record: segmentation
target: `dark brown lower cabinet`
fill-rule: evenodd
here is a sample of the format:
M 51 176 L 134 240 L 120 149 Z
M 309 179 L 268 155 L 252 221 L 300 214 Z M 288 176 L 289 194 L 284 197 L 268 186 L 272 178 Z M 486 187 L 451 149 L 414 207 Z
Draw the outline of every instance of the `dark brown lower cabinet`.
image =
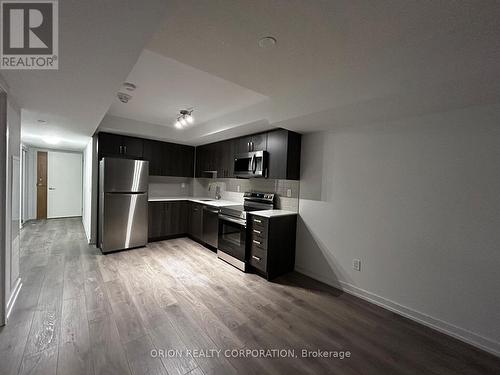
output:
M 185 235 L 188 231 L 189 215 L 189 202 L 185 201 L 157 201 L 155 202 L 149 202 L 148 237 L 149 241 L 154 241 L 181 236 Z
M 295 244 L 297 215 L 290 215 L 267 218 L 261 216 L 250 214 L 247 220 L 248 230 L 248 262 L 255 271 L 269 280 L 289 272 L 293 271 L 295 260 Z
M 204 205 L 192 202 L 189 202 L 189 223 L 188 234 L 194 239 L 199 241 L 203 241 L 203 206 Z

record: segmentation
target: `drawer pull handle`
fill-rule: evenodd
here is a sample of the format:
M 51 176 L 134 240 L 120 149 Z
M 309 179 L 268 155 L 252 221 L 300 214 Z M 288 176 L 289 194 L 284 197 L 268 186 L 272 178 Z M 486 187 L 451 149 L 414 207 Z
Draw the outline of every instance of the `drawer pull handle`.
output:
M 261 242 L 254 240 L 253 239 L 253 243 L 260 245 L 261 245 Z
M 261 259 L 261 258 L 254 255 L 252 255 L 252 258 L 258 261 L 262 260 Z
M 262 223 L 262 221 L 258 219 L 257 219 L 252 220 L 256 223 Z
M 261 234 L 261 231 L 257 230 L 254 229 L 253 232 L 259 234 Z

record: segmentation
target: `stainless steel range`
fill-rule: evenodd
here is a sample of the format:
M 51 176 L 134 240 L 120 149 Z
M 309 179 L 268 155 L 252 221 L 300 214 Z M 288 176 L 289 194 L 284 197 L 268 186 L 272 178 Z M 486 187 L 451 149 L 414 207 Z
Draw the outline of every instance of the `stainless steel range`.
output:
M 254 211 L 274 209 L 274 194 L 270 193 L 252 192 L 246 192 L 244 195 L 244 205 L 240 206 L 232 206 L 222 207 L 219 214 L 218 248 L 217 253 L 219 258 L 244 271 L 246 270 L 247 252 L 247 246 L 246 242 L 247 232 L 247 213 Z

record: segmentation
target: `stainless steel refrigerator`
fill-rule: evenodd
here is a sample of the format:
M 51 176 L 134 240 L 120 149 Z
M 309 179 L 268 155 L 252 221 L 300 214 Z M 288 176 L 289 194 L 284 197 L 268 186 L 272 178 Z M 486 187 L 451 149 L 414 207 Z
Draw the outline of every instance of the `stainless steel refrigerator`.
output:
M 147 244 L 148 230 L 148 185 L 149 165 L 148 161 L 111 158 L 104 157 L 99 164 L 99 245 L 103 253 L 143 246 Z

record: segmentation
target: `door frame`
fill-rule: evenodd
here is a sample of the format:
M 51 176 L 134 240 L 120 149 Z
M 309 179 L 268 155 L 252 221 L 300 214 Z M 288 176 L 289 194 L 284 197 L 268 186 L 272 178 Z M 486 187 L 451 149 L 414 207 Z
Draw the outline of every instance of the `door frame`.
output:
M 29 214 L 28 207 L 29 209 L 28 201 L 29 197 L 28 182 L 29 181 L 28 176 L 29 166 L 28 168 L 29 163 L 28 150 L 24 145 L 21 145 L 21 181 L 20 179 L 21 187 L 21 208 L 20 227 L 22 228 L 28 219 L 29 218 Z
M 5 325 L 7 312 L 6 309 L 7 303 L 6 299 L 7 295 L 6 287 L 7 283 L 7 246 L 5 246 L 6 242 L 6 205 L 7 201 L 6 192 L 6 184 L 0 184 L 0 243 L 4 244 L 0 248 L 0 326 Z M 6 177 L 6 169 L 7 163 L 6 158 L 8 154 L 7 133 L 7 91 L 2 87 L 2 83 L 0 80 L 0 160 L 3 160 L 0 167 L 0 177 Z
M 45 219 L 47 219 L 48 193 L 48 180 L 47 182 L 48 176 L 48 151 L 36 151 L 36 198 L 36 220 Z M 40 176 L 40 156 L 45 154 L 45 162 L 44 160 L 45 168 L 45 194 L 43 194 L 43 189 L 38 189 L 44 186 L 39 185 L 41 177 Z M 40 198 L 44 198 L 45 204 L 43 208 L 40 203 L 42 202 Z M 42 190 L 41 195 L 39 190 Z

